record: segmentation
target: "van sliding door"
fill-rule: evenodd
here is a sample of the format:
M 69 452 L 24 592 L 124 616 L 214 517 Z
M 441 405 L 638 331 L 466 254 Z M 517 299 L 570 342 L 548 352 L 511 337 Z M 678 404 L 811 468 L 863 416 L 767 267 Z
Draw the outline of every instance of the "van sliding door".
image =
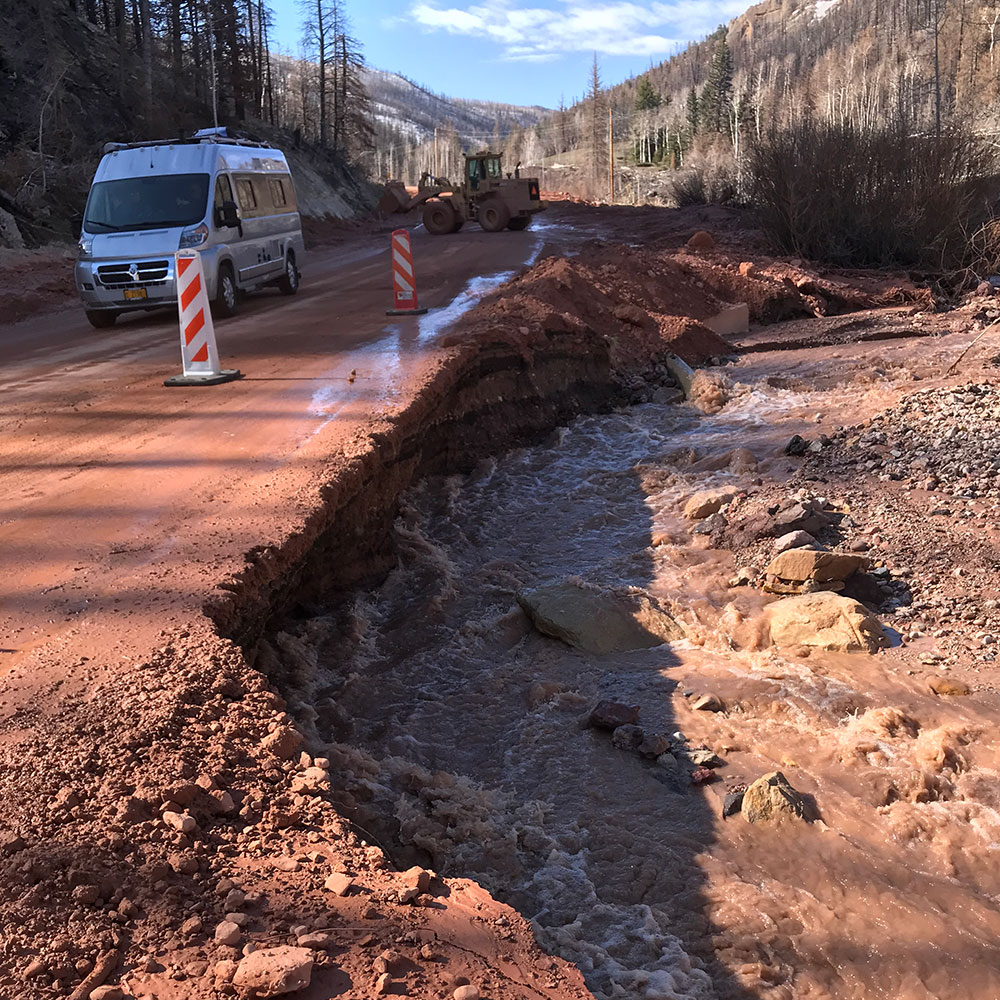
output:
M 236 174 L 236 184 L 244 227 L 244 236 L 239 265 L 241 285 L 254 285 L 284 273 L 284 259 L 285 229 L 282 222 L 282 216 L 276 213 L 267 176 L 258 174 Z

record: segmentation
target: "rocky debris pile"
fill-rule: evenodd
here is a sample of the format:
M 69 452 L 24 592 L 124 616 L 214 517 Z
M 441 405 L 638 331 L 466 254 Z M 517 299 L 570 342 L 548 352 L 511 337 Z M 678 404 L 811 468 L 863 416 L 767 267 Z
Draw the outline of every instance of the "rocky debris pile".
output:
M 517 594 L 517 600 L 538 631 L 583 651 L 600 654 L 650 648 L 685 635 L 682 626 L 650 595 L 637 590 L 611 591 L 573 581 L 563 581 L 523 590 Z
M 923 656 L 946 666 L 970 657 L 982 663 L 995 662 L 1000 631 L 1000 596 L 995 577 L 995 546 L 990 533 L 1000 514 L 1000 444 L 993 430 L 1000 411 L 1000 386 L 989 383 L 969 383 L 951 388 L 937 388 L 911 394 L 864 425 L 836 430 L 828 447 L 808 456 L 802 466 L 803 477 L 841 483 L 851 499 L 851 511 L 839 525 L 841 541 L 865 550 L 876 566 L 868 574 L 884 597 L 880 605 L 849 587 L 845 593 L 890 616 L 905 641 L 933 638 L 936 645 Z
M 705 784 L 715 780 L 715 769 L 725 766 L 725 761 L 707 746 L 690 746 L 686 737 L 679 731 L 669 734 L 651 732 L 638 725 L 640 708 L 610 701 L 602 701 L 586 716 L 586 725 L 592 728 L 611 732 L 611 743 L 618 750 L 640 756 L 655 765 L 654 778 L 678 791 L 682 791 L 691 786 Z M 720 701 L 717 708 L 706 709 L 714 711 L 723 710 Z
M 925 390 L 905 397 L 896 406 L 874 417 L 866 426 L 838 430 L 820 454 L 809 458 L 809 470 L 835 470 L 846 474 L 863 472 L 885 481 L 891 480 L 960 500 L 985 499 L 1000 500 L 1000 439 L 995 432 L 1000 416 L 1000 386 L 972 383 L 954 388 Z M 941 507 L 934 514 L 952 515 Z
M 721 540 L 730 548 L 741 550 L 755 542 L 766 539 L 785 539 L 792 533 L 801 532 L 815 539 L 825 532 L 834 532 L 843 516 L 825 497 L 816 497 L 803 490 L 791 496 L 783 495 L 769 497 L 763 493 L 758 494 L 755 503 L 744 504 L 728 518 Z
M 759 491 L 744 497 L 737 507 L 716 518 L 713 545 L 733 550 L 739 570 L 730 581 L 731 587 L 754 585 L 774 594 L 792 595 L 834 590 L 865 605 L 869 610 L 885 613 L 910 605 L 914 599 L 903 571 L 893 574 L 880 557 L 869 554 L 878 534 L 861 532 L 856 512 L 846 504 L 801 489 L 790 495 L 782 491 Z
M 713 546 L 732 549 L 742 565 L 729 586 L 755 585 L 767 592 L 789 598 L 768 607 L 766 617 L 772 643 L 853 652 L 874 652 L 890 645 L 888 636 L 871 611 L 895 596 L 897 605 L 909 600 L 909 591 L 902 593 L 888 584 L 889 570 L 880 566 L 871 574 L 869 557 L 853 552 L 830 551 L 817 536 L 835 545 L 844 538 L 844 526 L 855 524 L 848 514 L 824 497 L 813 496 L 804 491 L 775 499 L 765 491 L 750 494 L 726 487 L 695 494 L 687 500 L 683 512 L 688 519 L 701 519 L 693 531 L 711 534 Z M 867 549 L 867 543 L 854 539 L 854 548 Z
M 4 928 L 4 961 L 0 962 L 0 996 L 29 1000 L 58 996 L 120 998 L 295 995 L 315 981 L 347 976 L 365 996 L 377 994 L 382 975 L 391 974 L 389 993 L 443 996 L 476 980 L 493 996 L 516 1000 L 521 988 L 496 970 L 493 958 L 501 947 L 520 968 L 515 978 L 543 968 L 561 999 L 585 996 L 579 975 L 557 960 L 541 957 L 527 922 L 472 883 L 444 882 L 420 867 L 399 872 L 384 851 L 342 817 L 333 801 L 344 797 L 328 757 L 307 755 L 282 701 L 232 645 L 196 627 L 182 636 L 164 635 L 162 647 L 147 661 L 128 664 L 67 702 L 56 728 L 39 734 L 26 727 L 27 711 L 0 738 L 0 920 Z M 59 746 L 58 765 L 42 771 L 13 767 L 13 758 L 50 759 L 53 746 Z M 493 919 L 504 921 L 503 934 L 489 935 Z M 399 958 L 390 971 L 383 957 L 389 950 Z

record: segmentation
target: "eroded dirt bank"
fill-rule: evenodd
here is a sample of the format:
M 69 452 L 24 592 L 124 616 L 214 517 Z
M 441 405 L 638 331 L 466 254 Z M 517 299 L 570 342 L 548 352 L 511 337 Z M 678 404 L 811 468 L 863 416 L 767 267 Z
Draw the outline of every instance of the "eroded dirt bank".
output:
M 657 358 L 668 348 L 700 363 L 731 350 L 699 322 L 749 290 L 756 319 L 852 308 L 850 285 L 784 266 L 755 280 L 739 271 L 739 259 L 641 251 L 597 241 L 571 260 L 545 259 L 438 342 L 415 399 L 399 398 L 377 422 L 368 422 L 330 463 L 320 489 L 301 498 L 295 529 L 265 538 L 222 580 L 219 560 L 192 550 L 197 579 L 216 588 L 203 607 L 161 599 L 169 587 L 155 554 L 129 565 L 130 601 L 121 618 L 122 642 L 113 638 L 114 615 L 81 620 L 44 662 L 27 660 L 3 681 L 0 914 L 4 927 L 1 989 L 16 997 L 87 995 L 99 980 L 120 984 L 134 996 L 195 997 L 232 994 L 236 960 L 252 948 L 301 947 L 315 966 L 309 996 L 375 995 L 381 975 L 413 995 L 440 996 L 470 977 L 487 997 L 573 997 L 587 992 L 575 968 L 541 954 L 523 917 L 538 916 L 501 878 L 516 824 L 500 824 L 497 867 L 478 861 L 476 844 L 493 842 L 496 813 L 488 796 L 480 812 L 473 786 L 436 775 L 406 759 L 393 779 L 426 790 L 432 829 L 417 856 L 426 864 L 444 813 L 454 815 L 454 843 L 465 860 L 441 862 L 510 892 L 521 917 L 462 880 L 433 881 L 402 871 L 412 861 L 394 823 L 372 831 L 359 811 L 367 798 L 379 805 L 383 782 L 359 780 L 374 742 L 330 746 L 343 720 L 317 697 L 290 716 L 266 675 L 248 665 L 242 652 L 291 621 L 321 618 L 331 595 L 384 574 L 409 547 L 392 528 L 398 498 L 422 476 L 470 469 L 477 459 L 530 439 L 586 410 L 677 396 Z M 604 923 L 553 936 L 547 943 L 582 964 L 602 961 L 602 928 L 624 935 L 612 981 L 667 990 L 679 967 L 693 984 L 717 974 L 709 947 L 689 948 L 681 930 L 647 922 L 626 897 L 593 915 Z M 298 679 L 261 647 L 255 661 L 296 698 L 315 675 L 307 659 Z M 695 879 L 688 899 L 677 881 L 676 920 L 703 920 Z M 474 720 L 468 713 L 444 725 L 448 746 L 476 747 L 464 734 Z M 251 524 L 250 514 L 207 494 L 218 506 L 211 518 Z M 696 388 L 705 405 L 726 394 L 711 376 Z M 552 837 L 540 827 L 525 846 L 537 856 Z M 359 734 L 380 707 L 358 703 Z M 586 871 L 554 881 L 599 886 Z M 693 807 L 708 837 L 710 814 L 698 800 Z M 272 484 L 261 481 L 247 505 L 252 509 Z M 640 922 L 616 923 L 617 902 Z M 893 302 L 922 294 L 906 288 L 891 292 Z M 617 776 L 595 772 L 595 789 Z M 564 909 L 569 916 L 579 897 L 570 893 Z M 569 783 L 565 809 L 575 808 Z

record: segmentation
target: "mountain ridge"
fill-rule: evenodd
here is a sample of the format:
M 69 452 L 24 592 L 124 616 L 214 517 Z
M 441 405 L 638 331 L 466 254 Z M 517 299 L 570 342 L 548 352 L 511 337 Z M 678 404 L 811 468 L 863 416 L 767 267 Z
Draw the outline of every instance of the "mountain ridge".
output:
M 534 126 L 553 111 L 541 106 L 525 106 L 470 99 L 454 98 L 438 94 L 395 71 L 367 67 L 361 71 L 361 79 L 369 95 L 376 124 L 395 131 L 400 141 L 420 143 L 433 138 L 436 127 L 450 124 L 463 142 L 474 145 L 477 140 L 487 141 L 497 131 L 501 139 L 514 129 Z

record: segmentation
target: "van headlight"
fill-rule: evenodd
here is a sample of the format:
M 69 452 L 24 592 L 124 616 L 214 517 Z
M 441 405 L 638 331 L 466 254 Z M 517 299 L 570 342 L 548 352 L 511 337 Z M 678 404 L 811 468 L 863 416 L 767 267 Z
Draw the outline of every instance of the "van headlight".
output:
M 209 228 L 203 223 L 195 227 L 184 230 L 181 234 L 178 249 L 183 249 L 197 247 L 205 243 L 209 235 Z
M 93 237 L 81 236 L 78 241 L 78 255 L 79 259 L 85 259 L 93 257 Z

